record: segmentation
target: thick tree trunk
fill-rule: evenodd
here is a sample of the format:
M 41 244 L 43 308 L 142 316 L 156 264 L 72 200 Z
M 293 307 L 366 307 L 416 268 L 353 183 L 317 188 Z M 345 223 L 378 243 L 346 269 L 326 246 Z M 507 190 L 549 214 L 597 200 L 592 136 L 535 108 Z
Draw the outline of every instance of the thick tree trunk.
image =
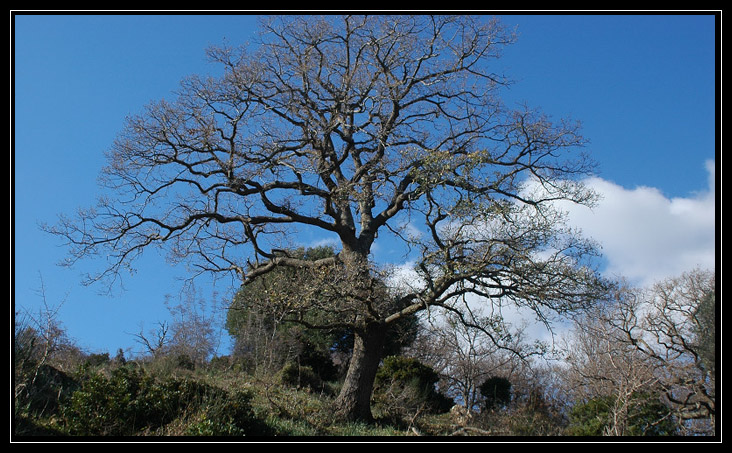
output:
M 371 323 L 364 329 L 356 332 L 353 353 L 342 389 L 336 401 L 336 413 L 345 420 L 352 421 L 369 421 L 373 420 L 370 404 L 375 376 L 380 362 L 386 336 L 386 326 L 382 323 Z

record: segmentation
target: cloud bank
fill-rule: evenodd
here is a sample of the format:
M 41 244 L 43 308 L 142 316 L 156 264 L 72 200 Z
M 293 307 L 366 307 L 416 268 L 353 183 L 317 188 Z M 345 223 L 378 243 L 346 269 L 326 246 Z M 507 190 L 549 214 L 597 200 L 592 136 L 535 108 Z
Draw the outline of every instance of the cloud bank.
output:
M 639 288 L 648 287 L 661 280 L 677 276 L 696 268 L 715 269 L 716 223 L 714 160 L 706 163 L 708 173 L 708 184 L 706 189 L 688 196 L 671 198 L 666 196 L 657 188 L 642 186 L 630 189 L 601 178 L 589 178 L 583 182 L 601 197 L 593 209 L 567 202 L 560 203 L 558 208 L 567 212 L 570 226 L 581 230 L 583 235 L 596 241 L 600 246 L 604 261 L 602 271 L 605 276 L 612 279 L 623 279 Z M 554 332 L 548 331 L 531 310 L 508 306 L 503 308 L 503 317 L 514 326 L 525 325 L 527 337 L 552 343 L 554 335 L 563 336 L 570 325 L 562 323 L 553 325 Z M 413 268 L 414 262 L 408 262 L 395 266 L 390 282 L 395 288 L 408 288 L 421 285 L 422 281 Z M 471 296 L 472 304 L 481 305 L 481 300 L 476 296 Z
M 633 284 L 647 286 L 661 279 L 679 275 L 698 267 L 712 270 L 715 266 L 715 194 L 714 161 L 707 161 L 706 166 L 709 176 L 707 189 L 684 198 L 667 198 L 660 190 L 650 187 L 638 187 L 629 189 L 599 178 L 588 179 L 585 183 L 602 197 L 594 209 L 573 205 L 562 206 L 568 211 L 571 224 L 583 231 L 584 235 L 600 242 L 606 263 L 605 274 L 610 277 L 623 277 Z

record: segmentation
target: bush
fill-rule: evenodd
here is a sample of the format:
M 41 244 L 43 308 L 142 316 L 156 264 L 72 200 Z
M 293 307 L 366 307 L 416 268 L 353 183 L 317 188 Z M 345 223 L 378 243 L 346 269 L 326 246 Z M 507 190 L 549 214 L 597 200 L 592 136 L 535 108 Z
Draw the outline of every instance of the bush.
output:
M 332 381 L 338 379 L 338 368 L 333 362 L 329 349 L 323 349 L 305 340 L 303 343 L 303 349 L 299 354 L 299 361 L 304 365 L 309 366 L 316 375 L 323 381 Z
M 110 361 L 109 353 L 100 353 L 98 354 L 95 353 L 88 355 L 85 361 L 85 365 L 91 367 L 97 367 L 109 363 Z
M 492 377 L 487 379 L 484 383 L 480 385 L 479 390 L 484 399 L 486 409 L 491 410 L 507 406 L 511 399 L 511 384 L 508 379 L 501 377 Z
M 201 436 L 239 436 L 265 433 L 264 425 L 257 420 L 252 410 L 251 403 L 252 395 L 248 392 L 238 391 L 232 395 L 221 394 L 214 398 L 210 398 L 193 423 L 189 425 L 186 431 L 186 435 Z
M 309 366 L 303 366 L 292 362 L 285 365 L 278 374 L 281 383 L 287 386 L 298 388 L 303 388 L 318 391 L 323 390 L 324 384 L 317 373 Z
M 232 361 L 230 356 L 213 356 L 210 360 L 208 364 L 208 369 L 218 371 L 226 371 L 232 367 Z
M 83 383 L 82 387 L 71 396 L 70 405 L 63 411 L 69 433 L 73 435 L 98 435 L 121 436 L 133 435 L 145 430 L 155 430 L 176 419 L 191 414 L 200 414 L 199 419 L 189 428 L 192 434 L 243 434 L 253 419 L 248 394 L 238 393 L 231 397 L 225 390 L 188 379 L 177 379 L 157 380 L 140 369 L 121 367 L 112 371 L 109 377 L 99 374 L 93 376 Z
M 183 353 L 179 353 L 174 356 L 174 363 L 177 368 L 192 371 L 195 369 L 195 363 L 189 354 Z
M 414 414 L 421 410 L 425 410 L 431 413 L 445 413 L 453 406 L 454 402 L 437 391 L 435 386 L 439 379 L 438 374 L 430 367 L 421 363 L 415 359 L 398 356 L 391 356 L 384 359 L 383 363 L 377 372 L 375 380 L 374 398 L 376 402 L 387 416 L 398 416 L 403 417 L 410 414 Z
M 83 383 L 82 388 L 72 395 L 70 404 L 65 413 L 70 433 L 74 435 L 130 435 L 145 427 L 162 425 L 166 420 L 167 406 L 173 404 L 170 394 L 154 383 L 151 377 L 145 375 L 142 370 L 125 367 L 121 367 L 112 371 L 111 377 L 107 377 L 102 374 L 93 375 Z

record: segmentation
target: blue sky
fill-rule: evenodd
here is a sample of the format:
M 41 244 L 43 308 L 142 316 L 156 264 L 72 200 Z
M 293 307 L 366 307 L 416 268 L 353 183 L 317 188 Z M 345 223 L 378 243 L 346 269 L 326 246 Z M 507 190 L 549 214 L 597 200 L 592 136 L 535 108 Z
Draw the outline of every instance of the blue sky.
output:
M 582 122 L 590 153 L 599 165 L 597 178 L 587 181 L 605 196 L 597 210 L 571 212 L 579 227 L 604 244 L 608 270 L 642 285 L 694 266 L 714 266 L 715 245 L 715 170 L 722 166 L 716 155 L 716 97 L 717 81 L 715 16 L 699 13 L 686 15 L 502 15 L 503 24 L 518 28 L 518 42 L 505 50 L 499 67 L 516 82 L 504 95 L 509 102 L 526 102 L 557 118 L 567 116 Z M 177 296 L 185 269 L 172 267 L 154 253 L 145 256 L 136 274 L 125 279 L 126 291 L 107 296 L 97 287 L 81 287 L 81 273 L 96 264 L 89 261 L 69 270 L 56 265 L 65 255 L 60 240 L 41 231 L 39 224 L 93 205 L 98 193 L 97 178 L 104 163 L 104 153 L 122 127 L 125 116 L 138 112 L 149 102 L 170 96 L 184 76 L 216 70 L 206 62 L 204 51 L 209 45 L 246 43 L 255 30 L 256 18 L 245 15 L 163 15 L 159 16 L 33 15 L 14 15 L 12 200 L 13 204 L 12 270 L 14 306 L 34 311 L 42 301 L 38 293 L 42 279 L 48 304 L 60 304 L 59 319 L 75 342 L 87 351 L 115 353 L 118 348 L 139 350 L 132 334 L 170 316 L 164 304 L 166 295 Z M 203 297 L 219 300 L 230 288 L 220 282 L 216 288 L 201 285 Z

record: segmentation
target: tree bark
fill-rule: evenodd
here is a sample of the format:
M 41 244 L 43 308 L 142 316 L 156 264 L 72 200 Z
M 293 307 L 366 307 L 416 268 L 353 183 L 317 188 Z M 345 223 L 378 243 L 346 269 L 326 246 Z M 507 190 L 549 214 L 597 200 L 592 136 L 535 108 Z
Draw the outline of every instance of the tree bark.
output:
M 336 413 L 346 421 L 373 421 L 370 404 L 375 377 L 381 358 L 386 336 L 386 325 L 382 322 L 372 322 L 362 329 L 358 329 L 355 334 L 354 347 L 353 353 L 342 389 L 336 401 Z

